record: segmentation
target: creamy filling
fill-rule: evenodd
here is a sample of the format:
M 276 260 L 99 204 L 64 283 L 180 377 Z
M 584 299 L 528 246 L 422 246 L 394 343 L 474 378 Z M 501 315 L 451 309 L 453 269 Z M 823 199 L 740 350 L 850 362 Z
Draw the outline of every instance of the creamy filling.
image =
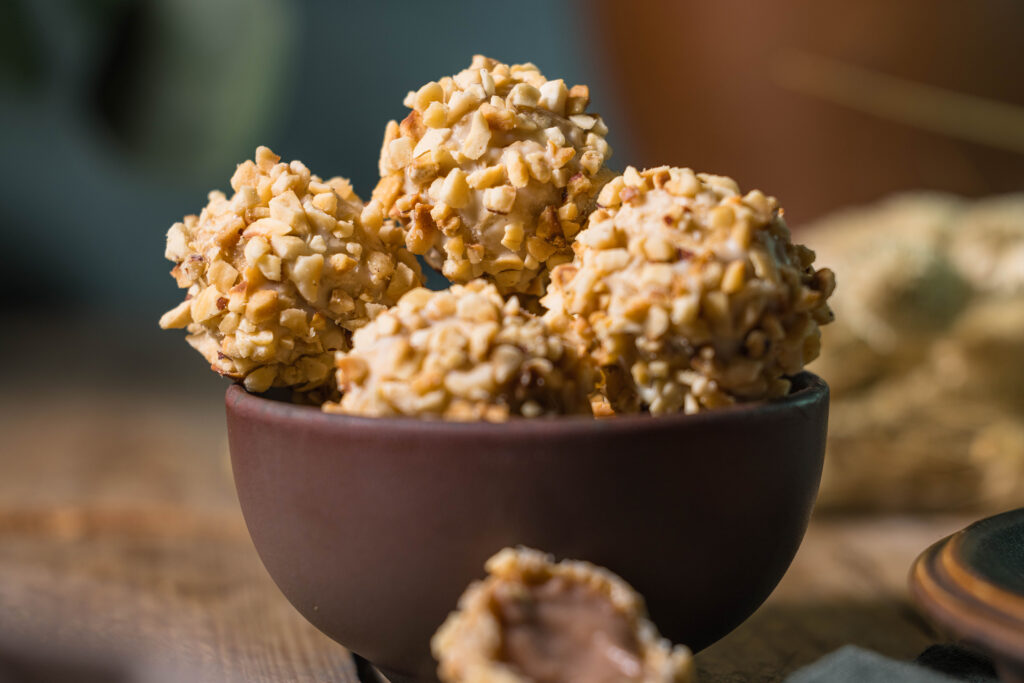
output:
M 586 586 L 557 576 L 539 584 L 517 587 L 516 591 L 503 591 L 495 596 L 495 610 L 502 628 L 503 639 L 500 660 L 536 683 L 564 683 L 568 681 L 594 683 L 616 683 L 641 680 L 643 671 L 638 642 L 629 619 L 613 606 L 610 600 Z

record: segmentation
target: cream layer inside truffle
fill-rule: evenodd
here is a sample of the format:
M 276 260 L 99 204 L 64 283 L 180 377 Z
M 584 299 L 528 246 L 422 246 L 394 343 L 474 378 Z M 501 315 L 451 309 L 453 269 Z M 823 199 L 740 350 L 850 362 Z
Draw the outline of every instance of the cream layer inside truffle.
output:
M 530 585 L 517 584 L 505 586 L 495 592 L 494 609 L 502 628 L 502 645 L 501 660 L 529 679 L 538 683 L 561 683 L 567 681 L 586 681 L 592 683 L 615 683 L 641 680 L 643 672 L 642 659 L 634 628 L 627 616 L 617 610 L 609 600 L 589 587 L 560 577 L 553 577 L 541 583 Z

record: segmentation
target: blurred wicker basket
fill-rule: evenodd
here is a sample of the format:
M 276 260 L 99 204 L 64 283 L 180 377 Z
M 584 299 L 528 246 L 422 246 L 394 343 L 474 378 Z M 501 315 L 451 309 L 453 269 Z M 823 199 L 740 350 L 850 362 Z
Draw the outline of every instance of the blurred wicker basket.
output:
M 1002 509 L 1024 504 L 1024 195 L 1010 195 L 971 202 L 946 195 L 921 193 L 897 196 L 864 208 L 847 210 L 809 226 L 804 238 L 818 253 L 820 263 L 837 271 L 839 284 L 833 300 L 838 322 L 824 329 L 822 357 L 810 367 L 832 384 L 833 401 L 828 453 L 819 505 L 825 509 L 892 511 L 947 511 L 953 509 Z

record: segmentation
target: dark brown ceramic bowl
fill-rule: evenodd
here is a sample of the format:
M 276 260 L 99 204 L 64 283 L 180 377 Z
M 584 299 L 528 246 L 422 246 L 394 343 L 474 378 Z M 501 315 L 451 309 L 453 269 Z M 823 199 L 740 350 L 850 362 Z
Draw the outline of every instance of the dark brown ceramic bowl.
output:
M 469 583 L 482 576 L 484 560 L 503 547 L 520 544 L 609 567 L 644 594 L 653 620 L 670 640 L 700 649 L 726 634 L 760 606 L 786 571 L 803 537 L 819 482 L 826 436 L 828 389 L 824 381 L 806 372 L 795 379 L 794 392 L 783 399 L 690 416 L 513 420 L 500 424 L 347 417 L 251 395 L 236 385 L 226 395 L 228 433 L 237 492 L 251 536 L 267 570 L 293 605 L 319 629 L 387 672 L 431 681 L 435 666 L 429 654 L 429 640 Z

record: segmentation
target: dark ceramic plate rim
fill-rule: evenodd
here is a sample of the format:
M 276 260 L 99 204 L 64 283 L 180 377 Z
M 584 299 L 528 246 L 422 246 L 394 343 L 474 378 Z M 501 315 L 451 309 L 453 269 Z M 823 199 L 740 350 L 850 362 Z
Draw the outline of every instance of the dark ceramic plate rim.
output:
M 1019 606 L 1024 605 L 1024 596 L 1011 588 L 1003 585 L 971 562 L 973 553 L 964 553 L 964 539 L 984 534 L 989 528 L 1008 522 L 1019 525 L 1024 524 L 1024 508 L 1001 513 L 978 521 L 932 545 L 917 558 L 910 572 L 910 592 L 922 610 L 949 631 L 994 655 L 997 663 L 1024 672 L 1024 613 Z
M 249 393 L 239 384 L 232 384 L 227 390 L 225 400 L 232 409 L 259 412 L 283 420 L 314 420 L 337 425 L 370 426 L 386 429 L 425 431 L 486 431 L 490 433 L 505 431 L 520 431 L 523 424 L 542 426 L 545 431 L 555 430 L 572 432 L 593 429 L 610 431 L 620 429 L 631 430 L 641 426 L 652 428 L 670 428 L 682 423 L 692 424 L 699 423 L 712 424 L 718 421 L 735 419 L 738 415 L 767 416 L 781 412 L 798 411 L 820 400 L 828 400 L 828 384 L 814 373 L 802 372 L 791 378 L 797 390 L 781 398 L 740 404 L 691 415 L 679 414 L 654 417 L 647 415 L 632 415 L 597 419 L 586 416 L 567 416 L 532 418 L 513 417 L 505 422 L 471 421 L 462 422 L 408 417 L 371 417 L 326 413 L 314 406 L 300 405 Z
M 1018 548 L 1016 558 L 1010 555 L 1010 541 L 1004 538 L 1003 534 L 1010 528 L 1019 535 L 1024 535 L 1024 509 L 1014 509 L 974 522 L 957 535 L 951 542 L 956 544 L 954 552 L 959 556 L 965 558 L 965 566 L 977 579 L 1019 604 L 1024 605 L 1024 575 L 1019 575 L 1024 565 L 1013 565 L 1011 560 L 1021 558 L 1021 553 Z M 986 562 L 994 561 L 998 566 L 994 568 Z M 1012 576 L 1007 580 L 1006 575 Z

